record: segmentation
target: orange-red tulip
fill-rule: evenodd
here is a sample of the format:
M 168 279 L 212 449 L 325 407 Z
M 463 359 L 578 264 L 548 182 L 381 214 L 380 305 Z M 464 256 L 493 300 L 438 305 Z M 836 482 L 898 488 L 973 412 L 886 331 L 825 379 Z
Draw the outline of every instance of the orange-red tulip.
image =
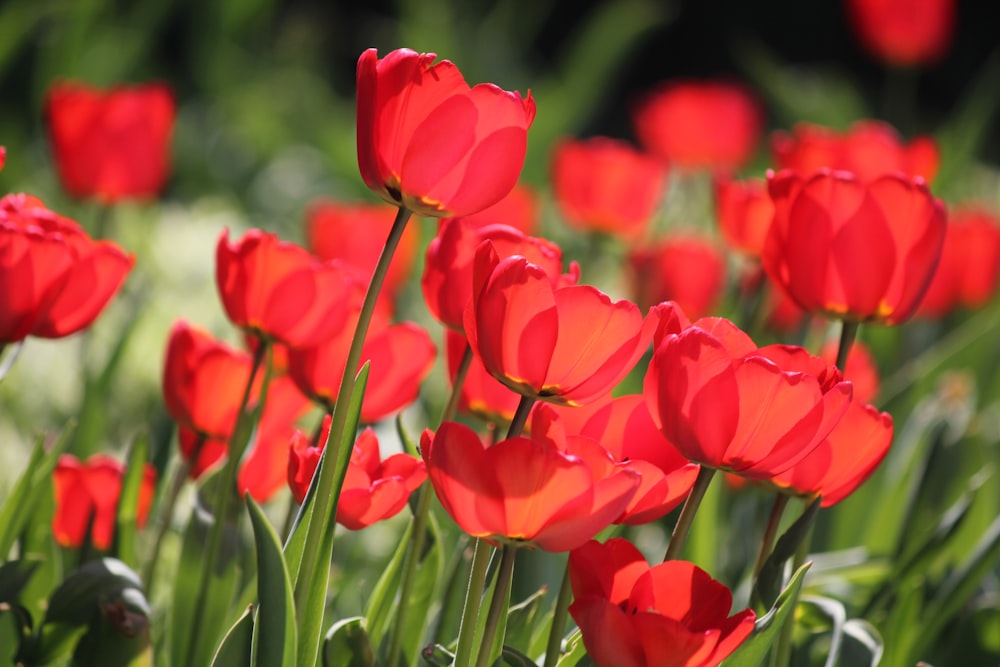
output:
M 793 170 L 769 175 L 769 189 L 776 211 L 762 261 L 766 272 L 805 310 L 840 319 L 897 324 L 908 319 L 917 308 L 937 265 L 945 233 L 946 216 L 942 202 L 934 199 L 921 179 L 911 180 L 898 174 L 884 175 L 866 183 L 846 173 L 821 170 L 806 178 Z
M 475 213 L 499 201 L 515 186 L 523 165 L 527 142 L 527 131 L 535 115 L 535 101 L 488 83 L 469 88 L 456 66 L 446 59 L 435 63 L 436 54 L 420 54 L 408 49 L 398 49 L 379 59 L 375 48 L 363 52 L 357 65 L 357 146 L 360 171 L 365 184 L 386 201 L 407 208 L 419 215 L 442 217 L 464 216 Z
M 351 272 L 338 262 L 320 262 L 302 247 L 280 240 L 275 235 L 254 229 L 246 233 L 242 239 L 234 243 L 229 241 L 228 230 L 224 230 L 219 239 L 216 255 L 216 283 L 227 315 L 234 324 L 258 336 L 280 341 L 296 348 L 316 345 L 332 337 L 343 327 L 348 291 L 355 281 Z
M 604 394 L 625 377 L 645 350 L 650 338 L 637 305 L 625 300 L 615 301 L 592 286 L 554 287 L 550 276 L 542 268 L 519 255 L 502 259 L 489 241 L 480 246 L 475 258 L 473 302 L 466 311 L 465 330 L 472 348 L 492 375 L 522 395 L 562 404 L 586 403 Z
M 691 563 L 673 560 L 651 566 L 632 544 L 620 537 L 603 544 L 592 541 L 573 551 L 569 558 L 569 574 L 574 600 L 568 610 L 580 628 L 587 653 L 598 667 L 711 667 L 717 665 L 733 652 L 754 630 L 755 613 L 749 608 L 730 616 L 732 595 L 728 588 Z
M 45 110 L 58 173 L 64 189 L 74 197 L 95 198 L 105 203 L 131 198 L 144 199 L 156 197 L 164 187 L 170 167 L 169 146 L 177 108 L 170 87 L 160 83 L 116 87 L 103 91 L 78 82 L 59 82 L 50 89 L 45 100 Z
M 463 217 L 465 224 L 478 228 L 500 224 L 514 227 L 526 235 L 534 235 L 539 225 L 540 207 L 537 194 L 528 187 L 521 185 L 516 185 L 509 194 L 496 203 L 478 212 Z
M 920 176 L 931 184 L 938 171 L 939 153 L 935 140 L 928 136 L 919 136 L 907 143 L 903 142 L 893 127 L 881 121 L 864 120 L 856 122 L 845 132 L 806 123 L 798 123 L 791 133 L 776 132 L 772 135 L 771 144 L 774 161 L 779 169 L 792 169 L 807 176 L 823 168 L 851 172 L 859 179 L 869 181 L 888 173 L 898 172 L 911 176 Z
M 851 383 L 842 380 L 838 370 L 799 347 L 773 346 L 758 349 L 751 339 L 728 320 L 707 317 L 676 333 L 667 333 L 659 338 L 646 376 L 644 390 L 652 416 L 665 435 L 687 459 L 712 467 L 724 469 L 754 479 L 767 479 L 791 467 L 819 445 L 840 419 L 852 397 Z
M 72 455 L 64 454 L 59 459 L 53 474 L 56 507 L 51 526 L 56 540 L 61 546 L 76 548 L 83 546 L 89 527 L 91 543 L 98 549 L 106 550 L 111 547 L 117 520 L 119 498 L 126 466 L 108 455 L 96 454 L 83 463 Z M 144 526 L 152 503 L 156 481 L 156 470 L 150 465 L 145 463 L 136 512 L 138 527 Z
M 621 468 L 606 476 L 578 456 L 567 453 L 565 442 L 558 439 L 558 434 L 534 428 L 531 437 L 510 437 L 489 448 L 470 428 L 458 423 L 444 422 L 435 434 L 426 430 L 421 437 L 421 451 L 432 484 L 441 503 L 458 525 L 468 534 L 495 542 L 510 542 L 538 547 L 548 551 L 567 551 L 584 543 L 622 514 L 640 482 L 639 473 Z
M 741 181 L 733 180 L 727 177 L 719 177 L 715 183 L 715 196 L 717 217 L 722 236 L 730 247 L 751 257 L 760 257 L 763 251 L 766 237 L 774 215 L 774 207 L 763 180 L 751 179 Z
M 686 313 L 695 318 L 709 314 L 721 296 L 725 280 L 725 258 L 719 248 L 711 241 L 697 236 L 676 235 L 659 240 L 655 245 L 635 248 L 628 253 L 628 266 L 632 293 L 640 308 L 647 309 L 658 303 L 669 300 L 677 302 Z
M 110 241 L 93 241 L 76 222 L 47 209 L 39 199 L 26 194 L 11 194 L 0 199 L 0 344 L 19 341 L 30 335 L 47 338 L 59 338 L 78 332 L 92 323 L 120 288 L 134 263 L 134 257 Z
M 555 197 L 564 218 L 570 226 L 583 231 L 605 232 L 626 239 L 633 239 L 643 232 L 654 216 L 662 200 L 666 184 L 666 169 L 661 162 L 640 152 L 625 142 L 604 137 L 596 137 L 586 140 L 563 140 L 553 149 L 552 180 Z
M 632 118 L 637 136 L 644 147 L 653 154 L 683 169 L 703 169 L 726 172 L 736 171 L 749 161 L 760 139 L 763 119 L 759 103 L 753 94 L 741 84 L 717 81 L 676 81 L 663 84 L 645 96 L 638 105 Z
M 955 0 L 847 0 L 846 5 L 848 18 L 857 38 L 871 55 L 888 64 L 896 66 L 910 66 L 930 64 L 939 60 L 947 52 L 953 36 L 955 20 Z

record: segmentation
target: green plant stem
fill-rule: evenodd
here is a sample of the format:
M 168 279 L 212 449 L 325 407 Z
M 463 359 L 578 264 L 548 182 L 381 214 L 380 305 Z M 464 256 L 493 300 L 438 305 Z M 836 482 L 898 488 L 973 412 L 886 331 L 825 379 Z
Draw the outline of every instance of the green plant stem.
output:
M 227 459 L 222 472 L 222 481 L 219 486 L 214 511 L 214 519 L 209 536 L 209 540 L 203 555 L 199 576 L 198 595 L 193 610 L 190 637 L 185 664 L 191 665 L 196 664 L 198 642 L 203 625 L 202 619 L 207 600 L 210 580 L 218 557 L 229 499 L 233 494 L 238 466 L 247 442 L 237 443 L 233 440 L 241 436 L 239 425 L 248 406 L 256 377 L 262 366 L 270 345 L 262 340 L 254 353 L 251 371 L 237 412 L 236 424 Z M 233 443 L 241 447 L 241 451 L 233 450 Z M 260 400 L 261 404 L 266 398 L 262 395 Z
M 670 541 L 664 557 L 664 561 L 679 559 L 695 515 L 703 497 L 717 470 L 703 465 L 700 470 L 690 493 L 684 504 L 677 522 L 672 533 Z
M 481 604 L 482 592 L 484 588 L 489 562 L 490 552 L 492 548 L 485 540 L 477 538 L 475 542 L 473 558 L 460 625 L 459 635 L 454 665 L 458 667 L 469 667 L 471 663 L 475 628 Z
M 859 323 L 855 321 L 843 320 L 842 325 L 841 337 L 839 343 L 836 364 L 837 368 L 842 372 L 845 370 L 848 357 L 859 328 Z
M 560 657 L 563 633 L 571 597 L 571 590 L 568 566 L 567 563 L 564 573 L 553 613 L 553 617 L 546 649 L 544 667 L 555 667 Z
M 452 383 L 452 390 L 439 423 L 452 419 L 456 414 L 461 394 L 461 390 L 463 385 L 473 358 L 473 353 L 470 345 L 466 343 L 462 358 L 456 371 L 456 375 Z
M 763 566 L 773 547 L 774 543 L 783 513 L 789 499 L 788 495 L 781 493 L 777 493 L 768 520 L 762 539 L 761 546 L 753 571 L 754 579 L 758 577 Z
M 794 607 L 798 601 L 797 597 L 789 603 L 793 605 L 793 612 L 789 614 L 779 633 L 778 638 L 772 653 L 771 667 L 786 667 L 790 664 L 794 626 Z M 792 560 L 792 572 L 796 572 L 805 562 L 809 552 L 813 528 L 815 524 L 815 518 L 819 513 L 814 511 L 805 536 L 799 545 Z M 811 504 L 816 499 L 810 498 L 804 501 L 804 511 L 808 511 Z
M 153 580 L 163 539 L 170 526 L 179 496 L 189 475 L 192 466 L 191 461 L 196 460 L 205 438 L 200 436 L 191 459 L 183 459 L 180 465 L 175 471 L 170 488 L 160 515 L 152 550 L 143 570 L 142 579 L 145 585 L 147 598 L 151 595 L 154 582 Z
M 501 548 L 501 556 L 496 586 L 494 590 L 485 625 L 480 650 L 476 663 L 476 667 L 487 667 L 491 658 L 492 648 L 496 634 L 500 628 L 500 624 L 506 622 L 507 611 L 514 566 L 518 548 L 511 545 Z
M 356 373 L 360 363 L 363 346 L 381 288 L 388 270 L 389 264 L 412 212 L 404 207 L 400 207 L 380 256 L 364 299 L 346 362 L 332 417 L 331 427 L 327 446 L 333 448 L 328 457 L 321 461 L 316 472 L 318 483 L 314 501 L 321 504 L 316 507 L 317 512 L 303 529 L 307 530 L 300 564 L 295 577 L 294 601 L 297 613 L 304 613 L 310 588 L 319 585 L 328 586 L 328 577 L 321 583 L 313 580 L 312 575 L 319 560 L 322 541 L 334 531 L 336 506 L 339 500 L 336 471 L 342 467 L 341 457 L 350 457 L 351 448 L 342 446 L 346 424 L 349 399 L 354 389 Z
M 516 437 L 521 435 L 536 399 L 530 396 L 522 395 L 515 413 L 507 432 L 505 439 Z

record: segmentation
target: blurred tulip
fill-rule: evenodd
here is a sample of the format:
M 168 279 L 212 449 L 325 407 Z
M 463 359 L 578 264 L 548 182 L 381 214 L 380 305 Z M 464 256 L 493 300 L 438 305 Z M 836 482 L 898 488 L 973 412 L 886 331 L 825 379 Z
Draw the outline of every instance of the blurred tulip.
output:
M 348 291 L 356 280 L 342 264 L 335 262 L 320 262 L 302 247 L 279 240 L 277 236 L 254 229 L 247 232 L 239 242 L 231 243 L 225 229 L 219 239 L 216 255 L 216 281 L 223 305 L 230 320 L 242 329 L 267 339 L 274 339 L 293 347 L 305 347 L 319 344 L 337 334 L 343 326 Z
M 134 264 L 134 258 L 110 241 L 93 241 L 77 223 L 45 208 L 41 200 L 26 194 L 11 194 L 0 199 L 0 344 L 19 341 L 30 335 L 46 338 L 64 337 L 88 327 L 96 318 L 119 289 Z
M 51 526 L 57 543 L 64 547 L 77 548 L 83 546 L 89 529 L 91 542 L 98 550 L 107 550 L 111 548 L 118 516 L 118 505 L 123 480 L 126 470 L 125 465 L 109 456 L 97 454 L 82 462 L 72 455 L 65 454 L 60 456 L 53 474 L 56 507 Z M 156 469 L 145 463 L 136 512 L 137 526 L 144 527 L 153 499 L 156 482 Z
M 531 437 L 512 437 L 488 448 L 475 432 L 460 423 L 444 422 L 436 433 L 424 430 L 420 449 L 437 496 L 448 513 L 467 534 L 494 542 L 511 542 L 521 546 L 530 545 L 549 551 L 567 551 L 582 544 L 621 515 L 639 484 L 639 474 L 622 468 L 606 476 L 593 470 L 586 460 L 566 452 L 565 441 L 556 439 L 557 434 L 544 432 L 539 428 L 533 429 Z
M 918 306 L 937 265 L 945 233 L 946 219 L 943 204 L 934 199 L 921 179 L 910 180 L 894 173 L 866 183 L 846 173 L 822 170 L 807 177 L 791 170 L 769 175 L 769 190 L 777 211 L 766 244 L 763 263 L 766 272 L 805 310 L 838 319 L 876 322 L 893 325 L 907 320 Z
M 534 235 L 539 225 L 540 218 L 538 195 L 528 187 L 521 185 L 516 185 L 506 196 L 496 203 L 478 212 L 462 217 L 466 225 L 477 228 L 495 225 L 504 225 L 513 227 L 526 235 Z
M 536 113 L 533 99 L 486 83 L 470 88 L 455 65 L 446 60 L 434 63 L 437 55 L 398 48 L 379 60 L 376 49 L 369 49 L 362 54 L 357 65 L 357 146 L 360 171 L 365 184 L 386 201 L 423 216 L 446 217 L 470 215 L 499 201 L 515 186 L 523 166 L 527 141 L 527 131 Z
M 717 217 L 722 236 L 730 247 L 751 257 L 760 257 L 763 251 L 766 237 L 774 216 L 774 207 L 769 196 L 764 181 L 757 179 L 750 179 L 742 181 L 733 180 L 727 177 L 719 177 L 715 183 L 715 197 Z
M 754 630 L 755 613 L 749 608 L 730 616 L 733 600 L 728 588 L 690 562 L 673 560 L 650 566 L 640 552 L 624 538 L 613 538 L 603 545 L 592 540 L 570 553 L 568 569 L 574 601 L 569 610 L 580 629 L 587 653 L 598 667 L 711 667 L 717 665 L 733 652 Z
M 653 246 L 635 248 L 628 253 L 628 266 L 633 295 L 640 308 L 645 310 L 660 302 L 670 300 L 677 302 L 686 313 L 695 318 L 709 314 L 721 296 L 725 280 L 725 258 L 716 245 L 704 238 L 678 235 L 662 239 Z
M 669 333 L 658 340 L 645 380 L 644 392 L 655 423 L 686 458 L 706 466 L 727 470 L 754 479 L 767 479 L 791 467 L 819 445 L 840 419 L 852 397 L 852 384 L 841 379 L 840 371 L 797 347 L 776 345 L 758 349 L 751 339 L 728 320 L 706 317 L 678 333 Z
M 520 401 L 520 395 L 492 376 L 485 368 L 480 360 L 473 355 L 460 391 L 458 407 L 459 412 L 473 415 L 493 424 L 502 424 L 511 422 Z M 445 332 L 446 337 L 447 359 L 449 377 L 453 382 L 463 355 L 468 344 L 466 339 L 462 334 L 450 329 Z
M 6 160 L 6 156 L 7 152 L 5 146 L 0 146 L 0 171 L 4 168 Z
M 981 205 L 956 209 L 950 212 L 942 250 L 941 259 L 916 314 L 917 317 L 940 318 L 957 307 L 978 308 L 986 304 L 995 293 L 1000 272 L 1000 218 Z
M 471 346 L 491 374 L 509 387 L 525 396 L 563 404 L 585 403 L 605 393 L 625 377 L 645 350 L 649 340 L 642 315 L 636 305 L 624 300 L 614 302 L 606 295 L 591 286 L 553 287 L 552 279 L 543 269 L 520 255 L 501 259 L 491 243 L 483 242 L 475 257 L 473 300 L 465 315 L 465 330 Z
M 763 121 L 761 108 L 755 96 L 741 84 L 721 81 L 676 81 L 664 83 L 646 95 L 637 106 L 633 115 L 633 123 L 638 139 L 648 151 L 682 169 L 691 170 L 703 169 L 718 172 L 731 172 L 739 169 L 750 160 L 760 139 Z
M 75 197 L 97 199 L 106 204 L 125 199 L 149 199 L 159 195 L 168 177 L 170 163 L 169 148 L 177 107 L 170 88 L 161 83 L 116 87 L 103 91 L 78 82 L 58 82 L 49 89 L 45 102 L 45 112 L 58 173 L 64 189 Z
M 870 54 L 890 65 L 897 66 L 910 66 L 931 64 L 941 59 L 950 46 L 954 30 L 956 0 L 846 0 L 847 15 L 855 35 Z
M 421 284 L 426 303 L 432 315 L 446 326 L 457 331 L 464 331 L 464 310 L 472 299 L 473 285 L 473 267 L 476 250 L 483 241 L 490 240 L 501 257 L 522 256 L 543 269 L 555 283 L 562 278 L 562 251 L 557 245 L 545 239 L 530 237 L 507 225 L 476 227 L 465 218 L 442 220 L 437 235 L 428 246 Z M 574 281 L 578 268 L 574 265 L 571 269 Z
M 353 447 L 337 508 L 336 521 L 350 530 L 359 530 L 379 521 L 393 517 L 403 509 L 412 493 L 423 483 L 427 476 L 424 462 L 404 453 L 395 454 L 381 460 L 378 438 L 370 427 L 360 433 Z M 297 503 L 303 503 L 329 433 L 330 419 L 327 415 L 323 423 L 318 447 L 314 447 L 303 433 L 297 431 L 292 440 L 287 479 Z
M 939 168 L 939 152 L 935 140 L 929 136 L 919 136 L 907 143 L 903 142 L 893 127 L 881 121 L 863 120 L 855 123 L 844 133 L 829 128 L 805 123 L 796 124 L 791 134 L 779 131 L 772 134 L 771 145 L 774 161 L 779 169 L 792 169 L 806 176 L 825 168 L 836 171 L 849 171 L 862 181 L 870 181 L 884 174 L 898 172 L 910 176 L 920 176 L 929 183 L 933 182 Z
M 552 183 L 556 201 L 565 220 L 571 227 L 584 231 L 609 233 L 626 240 L 634 239 L 645 230 L 660 205 L 666 187 L 666 170 L 661 162 L 638 151 L 625 142 L 603 137 L 596 137 L 586 140 L 563 140 L 554 149 L 552 167 Z

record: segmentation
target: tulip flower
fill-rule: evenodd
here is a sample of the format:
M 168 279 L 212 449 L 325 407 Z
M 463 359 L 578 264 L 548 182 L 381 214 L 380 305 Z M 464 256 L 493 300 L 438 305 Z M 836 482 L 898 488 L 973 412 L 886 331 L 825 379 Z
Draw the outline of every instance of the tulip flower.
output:
M 518 255 L 501 260 L 492 243 L 483 242 L 475 257 L 473 301 L 465 314 L 465 330 L 472 348 L 492 375 L 522 395 L 561 404 L 583 404 L 604 394 L 624 378 L 647 347 L 651 332 L 647 332 L 642 315 L 636 305 L 624 300 L 614 301 L 594 287 L 585 286 L 554 287 L 551 278 L 542 268 Z
M 647 309 L 658 303 L 669 300 L 677 302 L 686 313 L 696 318 L 709 313 L 721 297 L 725 279 L 725 258 L 716 245 L 706 239 L 695 236 L 676 235 L 661 240 L 652 246 L 633 248 L 628 255 L 628 267 L 632 292 L 640 308 Z
M 493 424 L 509 423 L 513 418 L 521 398 L 518 394 L 492 376 L 473 354 L 459 394 L 458 410 L 465 414 L 470 414 Z M 445 334 L 449 378 L 454 382 L 457 371 L 468 344 L 467 340 L 461 333 L 448 329 Z
M 469 88 L 456 66 L 446 59 L 435 63 L 436 54 L 419 54 L 408 49 L 397 49 L 380 59 L 375 48 L 363 52 L 357 65 L 357 146 L 360 171 L 365 184 L 386 201 L 424 216 L 445 217 L 465 216 L 480 211 L 502 199 L 516 184 L 524 161 L 528 129 L 535 115 L 535 101 L 488 83 Z
M 725 241 L 730 247 L 751 257 L 759 258 L 763 251 L 766 237 L 774 215 L 774 207 L 769 196 L 764 182 L 757 179 L 739 181 L 720 176 L 715 183 L 715 196 L 717 217 L 720 230 Z
M 77 223 L 47 209 L 41 201 L 29 195 L 11 194 L 0 199 L 0 344 L 19 341 L 30 335 L 46 338 L 59 338 L 78 332 L 91 324 L 119 289 L 134 264 L 134 258 L 110 241 L 93 241 Z
M 543 269 L 554 282 L 575 282 L 579 267 L 572 264 L 570 277 L 562 278 L 562 251 L 557 245 L 545 239 L 530 237 L 507 225 L 474 226 L 467 218 L 443 219 L 436 236 L 428 246 L 421 285 L 427 305 L 432 315 L 446 326 L 460 332 L 464 331 L 464 311 L 472 299 L 474 258 L 477 249 L 483 241 L 490 240 L 501 257 L 522 256 Z
M 948 50 L 953 36 L 955 21 L 955 0 L 846 0 L 846 8 L 850 24 L 860 42 L 871 55 L 887 64 L 895 66 L 911 66 L 931 64 L 941 59 Z
M 78 548 L 83 546 L 89 530 L 91 543 L 97 549 L 106 550 L 111 547 L 118 515 L 118 506 L 125 469 L 125 465 L 106 455 L 94 455 L 84 462 L 71 455 L 65 454 L 59 458 L 53 474 L 56 507 L 52 523 L 53 532 L 57 542 L 63 547 Z M 136 512 L 138 527 L 144 527 L 152 503 L 156 481 L 156 470 L 150 465 L 145 463 Z
M 280 240 L 275 235 L 252 229 L 238 242 L 230 243 L 227 229 L 219 238 L 216 256 L 216 283 L 227 315 L 234 324 L 260 337 L 277 340 L 294 347 L 317 345 L 335 335 L 343 326 L 347 294 L 354 279 L 352 273 L 336 262 L 320 262 L 303 248 Z
M 506 196 L 496 203 L 476 213 L 462 217 L 466 225 L 477 228 L 495 225 L 504 225 L 514 227 L 527 236 L 534 235 L 539 225 L 540 207 L 537 194 L 531 189 L 522 185 L 516 185 Z
M 791 133 L 775 132 L 771 139 L 773 158 L 779 169 L 792 169 L 806 176 L 823 168 L 850 172 L 863 181 L 869 181 L 888 173 L 898 172 L 911 176 L 919 176 L 929 183 L 933 182 L 939 167 L 939 152 L 935 140 L 929 136 L 920 136 L 904 143 L 893 127 L 881 121 L 863 120 L 855 123 L 845 132 L 806 123 L 798 123 Z
M 711 667 L 717 665 L 733 652 L 754 630 L 754 610 L 746 609 L 731 616 L 732 595 L 728 588 L 691 563 L 677 560 L 667 561 L 651 567 L 639 551 L 625 539 L 615 538 L 604 544 L 592 541 L 571 552 L 568 566 L 574 601 L 569 610 L 580 629 L 588 655 L 598 667 L 650 667 L 668 665 L 679 667 Z
M 645 380 L 644 391 L 653 419 L 666 436 L 686 458 L 708 467 L 728 470 L 752 479 L 767 479 L 786 470 L 805 457 L 827 437 L 846 410 L 853 394 L 850 382 L 842 381 L 840 371 L 799 347 L 777 346 L 757 348 L 749 337 L 726 319 L 705 318 L 676 333 L 667 333 L 658 340 Z
M 807 177 L 791 170 L 769 175 L 769 190 L 777 211 L 766 242 L 763 264 L 766 271 L 804 310 L 854 322 L 872 321 L 893 325 L 906 320 L 916 310 L 936 268 L 944 238 L 946 217 L 942 202 L 933 198 L 922 180 L 910 180 L 898 174 L 885 175 L 866 183 L 846 173 L 823 170 Z
M 749 161 L 761 136 L 763 119 L 759 103 L 752 93 L 741 84 L 719 81 L 676 81 L 663 84 L 646 95 L 635 108 L 633 123 L 638 140 L 651 153 L 685 170 L 709 170 L 717 172 L 731 172 L 739 169 Z
M 170 167 L 169 147 L 177 108 L 170 87 L 160 83 L 116 87 L 103 91 L 78 82 L 59 82 L 48 91 L 45 102 L 46 118 L 59 176 L 64 189 L 74 197 L 99 199 L 102 203 L 112 203 L 124 199 L 147 199 L 156 197 L 164 187 Z
M 829 507 L 840 502 L 856 490 L 864 481 L 868 479 L 887 454 L 893 437 L 893 422 L 889 413 L 879 412 L 874 406 L 853 402 L 840 421 L 824 441 L 806 457 L 791 468 L 771 479 L 771 483 L 783 491 L 804 496 L 822 496 L 821 507 Z
M 549 551 L 567 551 L 584 543 L 622 514 L 640 483 L 639 473 L 620 468 L 605 477 L 602 470 L 595 470 L 584 458 L 567 453 L 564 440 L 558 440 L 558 434 L 534 428 L 530 437 L 511 437 L 489 447 L 469 428 L 459 423 L 444 422 L 435 434 L 426 429 L 421 438 L 421 451 L 434 490 L 447 512 L 466 533 L 495 543 L 508 542 L 521 546 L 533 546 Z
M 984 306 L 995 293 L 1000 273 L 1000 217 L 981 205 L 955 209 L 950 213 L 939 264 L 915 316 L 929 318 L 941 317 L 959 306 L 975 309 Z
M 382 461 L 380 453 L 378 438 L 370 427 L 361 432 L 354 445 L 340 497 L 336 517 L 337 522 L 351 530 L 358 530 L 398 514 L 406 504 L 409 497 L 427 478 L 424 462 L 404 453 L 395 454 Z M 330 419 L 328 415 L 322 423 L 318 446 L 313 446 L 308 437 L 297 430 L 290 444 L 291 453 L 287 469 L 287 480 L 297 504 L 303 502 L 329 435 Z
M 603 137 L 595 137 L 587 140 L 564 140 L 555 147 L 553 156 L 552 179 L 556 201 L 565 220 L 573 228 L 584 231 L 604 232 L 626 239 L 633 239 L 643 232 L 655 214 L 664 194 L 666 183 L 666 170 L 661 162 L 638 151 L 625 142 Z

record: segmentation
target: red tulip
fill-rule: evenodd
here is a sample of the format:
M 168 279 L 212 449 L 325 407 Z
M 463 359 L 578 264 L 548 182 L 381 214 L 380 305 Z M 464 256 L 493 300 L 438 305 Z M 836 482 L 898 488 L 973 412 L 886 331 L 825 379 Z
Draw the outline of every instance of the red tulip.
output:
M 493 245 L 486 241 L 478 250 L 475 261 L 475 280 L 472 305 L 466 310 L 465 329 L 471 347 L 494 377 L 523 395 L 563 404 L 583 404 L 604 394 L 625 377 L 647 347 L 650 332 L 646 331 L 641 313 L 636 305 L 624 300 L 614 302 L 606 295 L 591 286 L 553 287 L 551 277 L 540 267 L 517 255 L 501 260 Z
M 177 108 L 170 87 L 159 83 L 115 87 L 103 92 L 78 82 L 59 82 L 50 89 L 45 100 L 45 112 L 59 176 L 65 190 L 75 197 L 99 199 L 104 204 L 130 198 L 145 199 L 156 197 L 164 187 L 169 171 L 169 146 Z
M 569 225 L 579 230 L 601 232 L 617 235 L 625 239 L 633 239 L 642 233 L 656 213 L 662 199 L 666 184 L 666 170 L 661 162 L 643 154 L 624 142 L 603 137 L 596 137 L 586 140 L 564 140 L 555 147 L 553 156 L 552 179 L 555 197 L 564 218 Z
M 767 479 L 795 465 L 824 440 L 842 416 L 852 396 L 851 384 L 842 380 L 838 370 L 798 347 L 774 346 L 758 349 L 749 337 L 726 319 L 706 318 L 681 331 L 662 336 L 656 346 L 645 380 L 644 392 L 652 415 L 661 430 L 686 458 L 710 467 L 724 469 L 754 479 Z
M 516 393 L 489 374 L 479 359 L 473 355 L 460 392 L 458 410 L 465 414 L 471 414 L 493 424 L 501 424 L 508 423 L 512 420 L 520 401 L 520 394 Z M 453 382 L 459 364 L 468 344 L 466 339 L 462 334 L 450 329 L 445 332 L 448 358 L 448 369 L 449 377 Z
M 855 34 L 869 53 L 880 60 L 895 66 L 909 66 L 929 64 L 940 60 L 949 48 L 954 30 L 955 18 L 955 0 L 847 0 L 846 5 L 848 17 Z
M 899 175 L 886 175 L 866 183 L 847 173 L 822 170 L 807 178 L 791 170 L 769 175 L 769 189 L 776 211 L 762 260 L 765 270 L 803 309 L 835 318 L 897 324 L 907 319 L 918 306 L 937 265 L 945 232 L 944 204 L 933 198 L 922 180 L 910 180 Z
M 5 165 L 6 159 L 6 149 L 4 146 L 0 146 L 0 170 L 2 170 Z
M 92 240 L 77 223 L 45 208 L 41 201 L 29 195 L 11 194 L 0 199 L 0 343 L 20 341 L 29 335 L 47 338 L 64 337 L 86 328 L 92 323 L 119 289 L 134 264 L 134 258 L 112 242 Z
M 721 296 L 725 279 L 725 258 L 716 245 L 706 239 L 695 236 L 676 236 L 662 239 L 654 246 L 634 248 L 628 255 L 628 265 L 633 293 L 640 308 L 646 309 L 660 302 L 670 300 L 677 302 L 692 318 L 709 314 Z
M 722 236 L 730 247 L 752 257 L 760 257 L 763 251 L 766 237 L 774 215 L 774 207 L 769 196 L 764 182 L 757 179 L 738 181 L 724 177 L 716 179 L 715 188 L 715 196 L 717 216 Z
M 573 551 L 569 558 L 569 575 L 575 601 L 568 610 L 580 628 L 587 653 L 598 667 L 709 667 L 717 665 L 734 651 L 754 630 L 755 614 L 750 608 L 731 616 L 732 595 L 728 588 L 690 562 L 672 560 L 650 567 L 640 552 L 626 540 L 616 537 L 603 544 L 592 541 Z
M 261 337 L 277 340 L 294 347 L 305 347 L 319 344 L 335 335 L 343 326 L 348 291 L 354 280 L 350 272 L 337 262 L 321 263 L 302 247 L 280 241 L 276 235 L 252 229 L 238 242 L 230 243 L 227 229 L 219 238 L 216 256 L 216 282 L 227 315 L 234 324 Z
M 534 235 L 539 225 L 539 208 L 538 195 L 526 186 L 516 185 L 505 197 L 496 203 L 478 212 L 462 217 L 466 225 L 477 228 L 500 224 L 513 227 L 526 235 Z
M 432 315 L 445 325 L 457 331 L 464 331 L 464 311 L 472 299 L 473 285 L 473 267 L 476 250 L 484 240 L 490 240 L 501 257 L 519 255 L 538 265 L 555 281 L 562 281 L 562 251 L 557 245 L 545 239 L 530 237 L 507 225 L 476 227 L 465 218 L 444 219 L 439 227 L 438 234 L 428 247 L 421 284 L 425 300 Z M 575 282 L 578 267 L 574 264 L 571 268 L 571 281 Z
M 56 507 L 52 525 L 53 532 L 57 542 L 64 547 L 78 548 L 83 546 L 89 527 L 91 543 L 98 549 L 106 550 L 111 547 L 117 519 L 119 499 L 124 475 L 126 470 L 125 465 L 108 456 L 99 454 L 91 457 L 85 462 L 81 462 L 72 455 L 65 454 L 60 457 L 53 474 Z M 150 465 L 145 463 L 136 512 L 138 527 L 144 526 L 152 503 L 156 481 L 156 470 Z
M 404 453 L 395 454 L 382 461 L 377 436 L 369 427 L 360 433 L 354 445 L 337 508 L 336 521 L 350 530 L 359 530 L 376 522 L 393 517 L 401 511 L 410 496 L 427 478 L 424 462 Z M 303 433 L 297 431 L 291 443 L 291 455 L 288 466 L 288 481 L 296 501 L 301 504 L 304 500 L 329 434 L 330 420 L 328 415 L 323 422 L 318 447 L 312 445 Z
M 342 204 L 331 200 L 321 199 L 312 203 L 306 211 L 306 231 L 308 248 L 322 260 L 340 260 L 359 270 L 365 284 L 369 282 L 392 226 L 397 209 L 380 204 Z M 409 279 L 419 240 L 419 229 L 410 225 L 404 231 L 390 264 L 382 291 L 391 298 L 400 291 Z
M 586 460 L 566 452 L 565 442 L 557 439 L 558 435 L 533 428 L 531 437 L 513 437 L 488 448 L 471 429 L 459 423 L 444 422 L 435 434 L 426 430 L 421 437 L 421 451 L 431 482 L 442 505 L 464 532 L 495 542 L 508 541 L 522 546 L 526 544 L 550 551 L 567 551 L 582 544 L 621 515 L 639 484 L 639 475 L 631 470 L 620 469 L 607 476 L 592 468 Z
M 357 65 L 357 145 L 360 171 L 365 184 L 386 201 L 407 208 L 419 215 L 441 217 L 464 216 L 480 211 L 502 199 L 516 184 L 524 161 L 528 129 L 535 115 L 534 101 L 488 83 L 469 88 L 456 66 L 446 60 L 435 63 L 436 54 L 419 54 L 408 49 L 396 49 L 380 60 L 374 48 L 362 53 Z
M 907 143 L 903 142 L 893 127 L 881 121 L 864 120 L 854 123 L 849 130 L 842 133 L 830 128 L 804 123 L 797 124 L 791 133 L 776 132 L 772 135 L 771 144 L 774 161 L 779 169 L 792 169 L 806 176 L 823 168 L 850 172 L 863 181 L 870 181 L 884 174 L 898 172 L 911 176 L 920 176 L 930 184 L 936 175 L 939 164 L 939 153 L 935 140 L 928 136 L 919 136 Z
M 740 84 L 717 81 L 676 81 L 663 84 L 648 94 L 638 105 L 633 116 L 635 131 L 642 145 L 653 154 L 683 169 L 701 169 L 729 172 L 737 170 L 749 161 L 760 138 L 763 120 L 759 103 L 751 92 Z
M 917 312 L 917 316 L 931 318 L 942 317 L 956 307 L 978 308 L 984 306 L 995 293 L 1000 272 L 1000 217 L 981 206 L 973 206 L 950 211 L 940 261 Z

